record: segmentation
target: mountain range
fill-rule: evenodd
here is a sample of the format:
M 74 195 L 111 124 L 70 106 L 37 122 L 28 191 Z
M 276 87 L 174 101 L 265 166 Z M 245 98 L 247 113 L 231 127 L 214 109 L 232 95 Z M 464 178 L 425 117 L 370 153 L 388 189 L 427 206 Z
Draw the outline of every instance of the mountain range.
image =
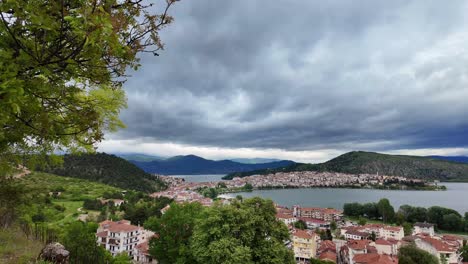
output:
M 342 155 L 323 163 L 313 164 L 296 163 L 286 166 L 274 169 L 265 169 L 246 172 L 231 173 L 222 179 L 231 179 L 235 177 L 242 177 L 259 174 L 266 174 L 280 172 L 307 171 L 320 171 L 337 172 L 353 174 L 375 174 L 401 176 L 413 178 L 430 179 L 435 179 L 445 181 L 464 181 L 468 182 L 468 163 L 456 162 L 450 157 L 428 157 L 397 155 L 391 155 L 371 152 L 353 151 Z M 458 161 L 465 159 L 456 159 Z
M 430 158 L 443 160 L 455 162 L 464 163 L 468 163 L 468 157 L 466 156 L 427 156 Z
M 153 173 L 167 175 L 186 175 L 209 174 L 226 174 L 236 172 L 241 172 L 248 171 L 271 168 L 275 168 L 287 166 L 294 164 L 294 161 L 284 160 L 262 163 L 255 163 L 249 164 L 237 162 L 230 160 L 220 160 L 218 161 L 205 159 L 194 155 L 186 155 L 184 156 L 177 156 L 162 160 L 143 161 L 139 160 L 129 160 L 129 161 L 145 171 L 149 173 Z

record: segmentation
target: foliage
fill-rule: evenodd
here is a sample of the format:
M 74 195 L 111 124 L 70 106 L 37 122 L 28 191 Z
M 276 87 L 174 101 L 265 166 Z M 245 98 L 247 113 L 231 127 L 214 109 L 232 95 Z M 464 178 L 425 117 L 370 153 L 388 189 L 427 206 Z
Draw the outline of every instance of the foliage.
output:
M 106 193 L 121 192 L 121 189 L 100 183 L 76 178 L 63 177 L 51 174 L 36 172 L 34 172 L 24 177 L 19 181 L 28 188 L 37 192 L 41 192 L 45 195 L 54 190 L 59 186 L 63 186 L 64 188 L 60 195 L 56 197 L 57 200 L 70 201 L 82 201 L 86 199 L 94 199 L 102 196 Z
M 9 264 L 23 264 L 32 263 L 36 259 L 44 245 L 39 241 L 31 239 L 25 235 L 25 233 L 16 226 L 11 226 L 5 229 L 0 228 L 0 263 Z
M 468 262 L 468 245 L 465 244 L 462 248 L 461 251 L 461 257 L 462 257 L 464 262 Z
M 304 230 L 307 229 L 307 225 L 303 220 L 299 220 L 295 222 L 294 223 L 294 227 L 298 229 Z
M 157 32 L 174 20 L 166 14 L 168 9 L 176 0 L 167 0 L 162 14 L 155 14 L 152 4 L 146 4 L 142 1 L 119 0 L 99 1 L 29 1 L 11 0 L 0 2 L 0 107 L 0 149 L 1 159 L 6 157 L 2 154 L 28 151 L 46 153 L 58 149 L 92 151 L 95 143 L 101 141 L 105 130 L 113 131 L 124 126 L 118 117 L 120 110 L 127 105 L 122 84 L 126 79 L 126 70 L 139 68 L 138 52 L 155 52 L 163 47 Z
M 366 224 L 367 222 L 366 218 L 362 217 L 360 217 L 358 221 L 358 225 L 361 225 L 362 226 Z
M 330 223 L 330 228 L 333 232 L 334 231 L 337 229 L 337 224 L 333 219 Z
M 152 198 L 146 195 L 141 196 L 136 193 L 136 199 L 130 199 L 120 207 L 124 212 L 124 217 L 125 219 L 137 224 L 142 224 L 151 217 L 161 217 L 161 210 L 166 206 L 172 202 L 172 199 L 165 197 Z
M 394 220 L 395 212 L 393 206 L 392 207 L 389 201 L 389 200 L 384 198 L 384 199 L 379 200 L 377 207 L 379 213 L 382 217 L 382 219 L 384 223 L 391 222 Z
M 19 214 L 20 206 L 28 202 L 28 198 L 25 194 L 26 190 L 24 185 L 14 179 L 0 177 L 0 228 L 6 228 L 12 225 L 12 224 L 17 218 Z
M 404 246 L 400 248 L 398 256 L 399 262 L 399 264 L 439 264 L 439 262 L 437 258 L 431 254 L 423 250 L 418 248 L 414 245 L 407 245 L 409 246 Z
M 401 205 L 403 206 L 400 206 L 398 213 L 399 212 L 404 216 L 404 220 L 411 223 L 422 222 L 426 221 L 427 217 L 427 209 L 422 207 L 415 207 L 408 205 Z
M 218 204 L 203 211 L 202 216 L 196 223 L 190 246 L 193 255 L 197 263 L 215 264 L 232 263 L 268 263 L 272 264 L 295 263 L 292 252 L 284 246 L 284 241 L 290 238 L 286 226 L 275 218 L 276 210 L 272 201 L 262 199 L 257 197 L 241 201 L 233 201 L 231 205 L 222 205 Z
M 407 236 L 408 236 L 412 235 L 413 227 L 414 226 L 410 223 L 406 222 L 402 225 L 404 231 L 404 235 Z
M 256 171 L 234 173 L 226 175 L 223 179 L 231 179 L 235 177 L 246 177 L 246 176 L 267 174 L 280 172 L 309 171 L 336 172 L 354 174 L 375 174 L 401 176 L 413 178 L 428 179 L 437 179 L 447 181 L 468 181 L 468 164 L 458 163 L 447 161 L 434 159 L 427 157 L 396 155 L 390 155 L 377 153 L 358 151 L 354 151 L 342 155 L 324 163 L 318 164 L 308 164 L 298 163 L 274 169 L 254 170 Z
M 462 222 L 461 224 L 462 219 L 460 214 L 455 210 L 438 206 L 433 206 L 428 209 L 427 216 L 427 221 L 434 224 L 439 228 L 451 231 L 458 231 L 463 229 Z
M 96 242 L 95 233 L 97 228 L 97 224 L 89 224 L 78 221 L 76 221 L 66 226 L 64 234 L 61 240 L 62 244 L 64 245 L 66 249 L 70 251 L 70 263 L 105 263 L 110 261 L 113 257 L 105 249 L 99 246 Z
M 165 187 L 164 183 L 156 177 L 145 172 L 137 167 L 133 164 L 123 159 L 116 156 L 103 153 L 96 153 L 98 154 L 65 155 L 63 164 L 60 166 L 52 166 L 46 170 L 58 175 L 84 179 L 100 182 L 125 189 L 129 189 L 147 192 L 152 192 Z
M 252 184 L 248 183 L 247 183 L 243 186 L 243 190 L 249 192 L 253 190 L 253 188 Z
M 151 217 L 149 220 L 145 222 L 145 228 L 153 231 L 157 234 L 157 238 L 152 239 L 150 242 L 150 253 L 162 264 L 185 263 L 193 263 L 193 257 L 189 248 L 189 240 L 192 235 L 196 220 L 200 218 L 203 208 L 200 204 L 196 203 L 179 204 L 173 203 L 170 208 L 161 218 Z
M 203 208 L 199 203 L 185 204 L 172 204 L 170 209 L 160 218 L 151 218 L 145 223 L 145 227 L 154 230 L 158 236 L 150 241 L 150 253 L 161 263 L 202 263 L 206 264 L 239 263 L 294 263 L 292 252 L 284 246 L 284 241 L 290 238 L 286 226 L 275 218 L 276 210 L 272 201 L 259 198 L 251 198 L 243 201 L 235 200 L 229 205 L 223 205 L 217 202 L 213 207 Z

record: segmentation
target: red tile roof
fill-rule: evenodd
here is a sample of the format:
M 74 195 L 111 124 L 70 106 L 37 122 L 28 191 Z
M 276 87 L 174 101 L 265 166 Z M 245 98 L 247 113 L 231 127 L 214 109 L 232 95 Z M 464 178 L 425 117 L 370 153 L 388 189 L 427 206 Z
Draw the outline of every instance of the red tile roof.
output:
M 319 252 L 323 252 L 328 251 L 336 252 L 336 245 L 333 241 L 327 240 L 323 240 L 325 241 L 322 241 L 320 246 L 318 250 Z
M 316 236 L 315 235 L 313 232 L 304 230 L 296 229 L 293 232 L 293 236 L 305 239 L 312 239 Z
M 327 251 L 328 252 L 324 252 L 320 254 L 319 259 L 321 260 L 325 260 L 332 261 L 336 263 L 337 258 L 337 254 L 336 253 Z
M 383 245 L 390 246 L 393 244 L 388 241 L 383 239 L 377 239 L 375 242 L 375 244 L 379 245 Z
M 437 251 L 442 252 L 455 252 L 459 249 L 456 247 L 454 247 L 447 244 L 440 240 L 429 237 L 420 237 L 420 239 L 432 245 Z
M 144 242 L 142 243 L 137 245 L 136 248 L 139 251 L 144 254 L 148 254 L 149 252 L 149 246 L 148 242 Z
M 130 224 L 130 221 L 126 220 L 117 221 L 115 222 L 107 220 L 102 222 L 101 221 L 100 225 L 103 229 L 108 230 L 108 231 L 117 233 L 118 232 L 127 232 L 136 231 L 140 229 L 140 227 L 136 226 Z
M 354 250 L 362 250 L 366 249 L 369 245 L 371 241 L 369 240 L 349 240 L 347 244 L 349 248 L 350 248 Z

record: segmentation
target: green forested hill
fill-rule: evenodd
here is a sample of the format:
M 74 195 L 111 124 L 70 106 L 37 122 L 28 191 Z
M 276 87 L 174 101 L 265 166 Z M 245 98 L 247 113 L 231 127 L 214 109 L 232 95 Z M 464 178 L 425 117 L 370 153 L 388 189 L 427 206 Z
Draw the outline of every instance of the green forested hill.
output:
M 72 177 L 90 180 L 99 182 L 125 189 L 129 189 L 147 192 L 152 192 L 164 188 L 164 184 L 152 175 L 145 172 L 133 164 L 120 157 L 103 153 L 98 153 L 94 154 L 70 155 L 65 155 L 63 164 L 59 166 L 55 166 L 51 168 L 45 169 L 45 171 L 62 176 Z
M 225 176 L 225 179 L 231 179 L 236 176 L 241 177 L 257 174 L 265 174 L 279 172 L 304 171 L 323 171 L 338 172 L 354 174 L 361 174 L 365 173 L 387 175 L 404 176 L 413 178 L 432 179 L 436 179 L 444 181 L 468 181 L 468 164 L 453 162 L 425 157 L 398 155 L 391 155 L 369 152 L 355 151 L 344 154 L 324 163 L 318 164 L 309 164 L 299 163 L 286 167 L 270 170 L 262 170 L 240 173 L 235 173 Z

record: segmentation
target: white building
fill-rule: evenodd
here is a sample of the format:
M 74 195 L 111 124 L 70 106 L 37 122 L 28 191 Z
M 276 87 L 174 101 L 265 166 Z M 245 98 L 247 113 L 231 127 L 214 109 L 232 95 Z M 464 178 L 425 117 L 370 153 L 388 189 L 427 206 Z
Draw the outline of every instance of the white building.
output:
M 428 252 L 433 255 L 437 257 L 440 261 L 444 258 L 448 263 L 453 264 L 451 263 L 461 264 L 462 262 L 461 253 L 459 253 L 459 245 L 453 245 L 439 238 L 436 238 L 424 236 L 419 236 L 414 241 L 417 247 Z
M 294 216 L 282 213 L 277 213 L 276 216 L 277 219 L 283 222 L 287 225 L 290 225 L 297 221 L 297 220 Z
M 427 223 L 421 223 L 419 222 L 414 224 L 413 235 L 422 234 L 427 234 L 431 237 L 433 237 L 435 235 L 434 226 L 433 224 Z
M 386 239 L 402 240 L 404 236 L 404 231 L 403 227 L 399 226 L 384 226 L 380 231 L 380 237 Z
M 141 240 L 144 235 L 141 227 L 135 226 L 130 224 L 130 221 L 126 220 L 123 220 L 115 222 L 107 220 L 100 223 L 96 233 L 97 239 L 98 244 L 103 246 L 107 250 L 114 256 L 120 253 L 126 253 L 130 256 L 133 256 L 133 253 L 136 246 L 142 242 Z

